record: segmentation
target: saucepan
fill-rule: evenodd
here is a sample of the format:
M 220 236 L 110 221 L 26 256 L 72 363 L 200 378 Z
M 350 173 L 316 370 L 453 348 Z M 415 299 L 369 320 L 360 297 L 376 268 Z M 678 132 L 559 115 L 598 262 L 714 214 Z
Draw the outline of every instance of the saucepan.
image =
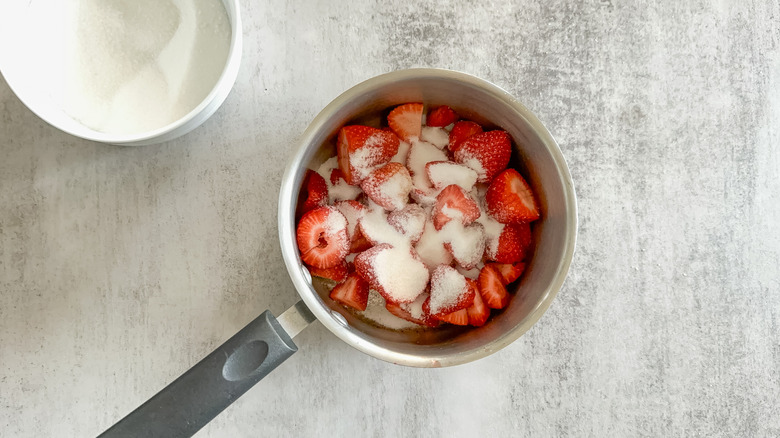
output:
M 293 284 L 302 300 L 276 318 L 266 311 L 171 384 L 104 433 L 105 437 L 130 436 L 182 437 L 192 435 L 297 350 L 292 338 L 316 319 L 341 340 L 369 356 L 396 364 L 415 367 L 445 367 L 471 362 L 496 352 L 516 340 L 541 318 L 563 284 L 574 253 L 577 228 L 577 213 L 575 193 L 570 173 L 558 145 L 549 132 L 531 112 L 507 92 L 488 82 L 464 73 L 438 69 L 409 69 L 381 75 L 359 84 L 340 95 L 319 113 L 304 133 L 282 179 L 278 207 L 278 224 L 282 256 Z M 505 129 L 514 140 L 512 165 L 525 176 L 538 198 L 542 215 L 533 228 L 535 251 L 519 284 L 511 291 L 514 295 L 508 307 L 497 313 L 482 327 L 398 331 L 380 327 L 360 318 L 329 299 L 327 289 L 313 279 L 301 261 L 296 242 L 295 212 L 306 170 L 315 169 L 335 152 L 335 138 L 339 128 L 349 123 L 378 117 L 384 109 L 407 102 L 421 102 L 433 106 L 447 104 L 463 116 L 484 125 Z

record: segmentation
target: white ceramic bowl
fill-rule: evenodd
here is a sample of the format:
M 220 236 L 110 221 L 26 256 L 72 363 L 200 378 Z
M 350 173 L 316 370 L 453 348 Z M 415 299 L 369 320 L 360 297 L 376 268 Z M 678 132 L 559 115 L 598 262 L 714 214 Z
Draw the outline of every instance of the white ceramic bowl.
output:
M 226 63 L 216 84 L 203 101 L 188 113 L 176 121 L 155 130 L 130 134 L 108 134 L 91 129 L 72 119 L 53 100 L 46 87 L 42 87 L 39 81 L 44 77 L 37 68 L 36 53 L 30 53 L 30 47 L 35 47 L 45 35 L 29 35 L 29 20 L 34 18 L 27 8 L 30 2 L 19 0 L 10 0 L 0 6 L 0 72 L 11 89 L 22 102 L 33 112 L 49 124 L 67 133 L 85 139 L 104 143 L 129 146 L 139 146 L 165 142 L 186 134 L 200 125 L 212 115 L 224 101 L 235 83 L 239 68 L 242 50 L 242 28 L 238 0 L 222 0 L 231 24 L 231 35 L 229 51 Z

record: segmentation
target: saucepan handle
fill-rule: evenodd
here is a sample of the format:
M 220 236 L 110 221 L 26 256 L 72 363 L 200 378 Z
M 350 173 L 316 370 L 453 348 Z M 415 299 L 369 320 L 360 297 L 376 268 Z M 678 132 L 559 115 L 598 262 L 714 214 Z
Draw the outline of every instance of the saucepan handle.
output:
M 292 338 L 315 319 L 303 302 L 298 302 L 277 319 L 267 310 L 185 373 L 131 413 L 99 436 L 104 438 L 133 437 L 164 437 L 168 438 L 189 437 L 194 434 L 297 350 Z

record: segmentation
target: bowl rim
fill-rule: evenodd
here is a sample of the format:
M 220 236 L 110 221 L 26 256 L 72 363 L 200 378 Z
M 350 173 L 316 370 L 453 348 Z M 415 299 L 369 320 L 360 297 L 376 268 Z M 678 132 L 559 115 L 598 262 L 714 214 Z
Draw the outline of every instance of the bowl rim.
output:
M 154 139 L 169 140 L 165 136 L 186 126 L 207 110 L 208 106 L 215 100 L 225 87 L 232 88 L 237 77 L 238 68 L 241 58 L 243 32 L 241 23 L 240 6 L 238 0 L 220 0 L 225 7 L 231 27 L 230 43 L 226 60 L 219 77 L 210 91 L 198 105 L 185 115 L 169 124 L 153 130 L 135 134 L 108 134 L 99 132 L 85 126 L 83 130 L 60 126 L 48 117 L 47 112 L 35 107 L 25 97 L 24 92 L 20 93 L 18 88 L 4 75 L 0 65 L 0 73 L 11 90 L 22 103 L 33 113 L 49 125 L 65 133 L 87 140 L 109 144 L 126 145 L 155 143 Z
M 322 324 L 343 341 L 362 352 L 387 362 L 416 367 L 440 367 L 464 364 L 487 356 L 502 349 L 520 337 L 538 321 L 551 304 L 564 282 L 573 258 L 577 235 L 578 224 L 576 196 L 572 179 L 568 167 L 558 144 L 548 130 L 535 115 L 509 93 L 494 84 L 466 73 L 452 70 L 433 68 L 414 68 L 386 73 L 361 82 L 342 93 L 321 110 L 298 140 L 299 146 L 286 168 L 281 184 L 278 208 L 279 237 L 284 261 L 296 290 L 307 306 Z M 327 307 L 310 284 L 310 279 L 297 253 L 296 247 L 288 242 L 295 242 L 294 229 L 295 188 L 298 182 L 294 175 L 303 161 L 309 144 L 337 110 L 370 90 L 381 88 L 394 82 L 438 78 L 446 78 L 481 88 L 487 93 L 507 104 L 526 119 L 550 152 L 562 183 L 566 208 L 565 220 L 568 224 L 563 255 L 557 266 L 553 280 L 548 286 L 543 298 L 521 322 L 488 344 L 455 354 L 426 356 L 397 352 L 368 341 L 351 332 L 341 316 Z

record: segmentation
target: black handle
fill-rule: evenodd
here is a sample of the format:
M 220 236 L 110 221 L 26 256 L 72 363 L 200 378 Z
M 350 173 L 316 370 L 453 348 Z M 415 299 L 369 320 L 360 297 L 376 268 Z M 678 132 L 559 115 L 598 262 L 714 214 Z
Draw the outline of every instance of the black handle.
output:
M 192 436 L 233 402 L 295 352 L 297 348 L 291 338 L 269 311 L 265 311 L 235 335 L 165 388 L 102 434 L 100 438 L 158 437 L 173 438 Z

